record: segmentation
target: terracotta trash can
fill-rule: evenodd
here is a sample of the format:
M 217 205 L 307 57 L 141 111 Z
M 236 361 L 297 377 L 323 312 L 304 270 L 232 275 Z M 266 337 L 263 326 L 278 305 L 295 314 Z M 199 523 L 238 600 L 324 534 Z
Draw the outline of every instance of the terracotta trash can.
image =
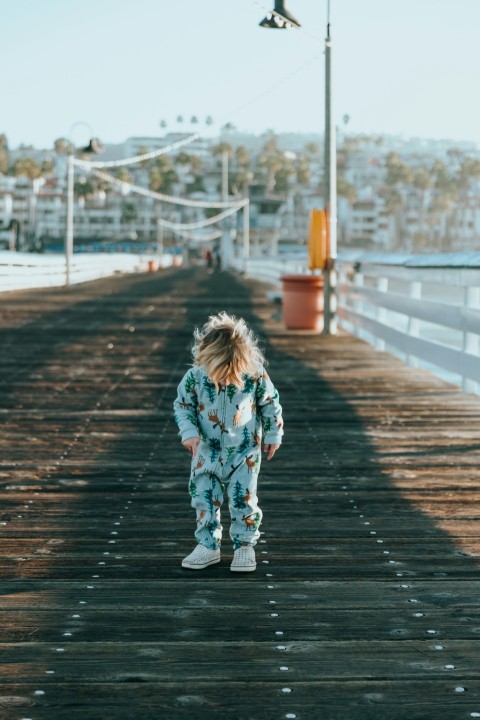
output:
M 158 262 L 155 260 L 148 260 L 147 264 L 148 272 L 157 272 L 158 270 Z
M 323 276 L 317 275 L 286 275 L 281 278 L 283 285 L 283 314 L 285 326 L 290 329 L 314 330 L 321 333 L 324 326 L 324 317 L 323 312 L 324 306 L 323 289 L 324 283 Z

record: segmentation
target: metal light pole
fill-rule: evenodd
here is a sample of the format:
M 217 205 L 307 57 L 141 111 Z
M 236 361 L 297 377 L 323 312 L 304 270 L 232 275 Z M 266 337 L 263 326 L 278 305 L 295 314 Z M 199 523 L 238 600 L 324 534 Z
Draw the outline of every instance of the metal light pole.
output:
M 75 148 L 71 140 L 73 130 L 80 125 L 86 125 L 89 129 L 90 127 L 87 123 L 79 122 L 71 126 L 69 134 L 69 152 L 67 160 L 67 193 L 65 249 L 65 283 L 68 287 L 71 283 L 72 268 L 71 268 L 73 252 L 74 226 L 74 184 Z M 98 138 L 91 138 L 88 145 L 81 150 L 82 155 L 86 156 L 94 154 L 98 154 L 103 153 L 104 149 Z
M 69 286 L 71 282 L 71 261 L 73 253 L 73 227 L 74 183 L 74 157 L 73 153 L 69 153 L 67 160 L 67 197 L 66 220 L 65 253 L 65 282 L 66 286 Z
M 335 262 L 337 255 L 337 208 L 336 151 L 336 131 L 332 109 L 332 42 L 330 28 L 330 0 L 328 0 L 327 11 L 327 30 L 325 42 L 325 124 L 324 147 L 325 156 L 324 177 L 325 207 L 327 211 L 328 233 L 329 241 L 327 245 L 328 251 L 324 275 L 324 335 L 336 334 L 337 330 L 336 313 L 337 307 Z
M 227 218 L 225 218 L 222 223 L 223 234 L 221 240 L 221 265 L 224 269 L 229 264 L 230 260 L 230 249 L 229 245 L 230 241 L 228 235 Z M 228 150 L 225 147 L 222 152 L 222 202 L 228 202 L 228 188 L 229 166 Z
M 163 223 L 161 217 L 157 221 L 157 245 L 156 250 L 158 257 L 160 263 L 163 256 L 164 250 L 164 234 Z
M 229 170 L 228 167 L 229 163 L 228 162 L 228 151 L 225 147 L 222 152 L 222 201 L 227 201 L 228 197 L 228 174 Z
M 248 263 L 250 251 L 250 244 L 249 225 L 250 221 L 249 212 L 249 202 L 248 199 L 243 208 L 243 262 L 244 272 L 247 273 L 248 271 Z

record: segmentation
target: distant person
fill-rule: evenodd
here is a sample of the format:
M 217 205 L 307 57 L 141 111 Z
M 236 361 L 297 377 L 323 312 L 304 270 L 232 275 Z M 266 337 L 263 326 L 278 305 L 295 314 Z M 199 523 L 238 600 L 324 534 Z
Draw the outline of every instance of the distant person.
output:
M 221 254 L 220 249 L 218 246 L 214 248 L 213 255 L 213 260 L 214 266 L 217 271 L 221 271 Z
M 205 253 L 205 259 L 207 268 L 209 271 L 213 269 L 213 254 L 210 248 L 208 248 Z
M 252 572 L 257 568 L 254 547 L 260 535 L 259 529 L 262 517 L 257 496 L 257 480 L 260 468 L 262 435 L 267 459 L 271 460 L 282 442 L 283 430 L 282 410 L 277 392 L 264 367 L 265 360 L 255 336 L 243 320 L 222 312 L 209 318 L 203 327 L 195 330 L 193 351 L 194 365 L 184 376 L 178 387 L 178 394 L 174 403 L 175 419 L 179 427 L 182 444 L 192 455 L 189 488 L 192 506 L 196 509 L 197 525 L 195 536 L 198 543 L 192 553 L 183 559 L 182 567 L 194 570 L 201 570 L 220 561 L 220 547 L 222 536 L 220 513 L 226 485 L 231 519 L 230 534 L 235 553 L 230 568 L 234 572 Z

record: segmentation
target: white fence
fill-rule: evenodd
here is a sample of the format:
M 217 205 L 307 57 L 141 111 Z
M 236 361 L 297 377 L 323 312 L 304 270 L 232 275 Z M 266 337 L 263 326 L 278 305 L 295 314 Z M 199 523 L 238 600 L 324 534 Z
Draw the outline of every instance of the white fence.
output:
M 479 339 L 480 335 L 480 253 L 428 256 L 360 255 L 339 261 L 339 318 L 345 329 L 369 341 L 379 348 L 395 353 L 411 365 L 425 367 L 462 386 L 467 392 L 477 392 L 480 379 Z
M 60 286 L 65 285 L 65 259 L 62 255 L 48 254 L 44 255 L 5 251 L 0 253 L 0 292 L 21 289 Z M 71 275 L 71 283 L 76 284 L 124 272 L 143 272 L 147 270 L 149 260 L 159 261 L 157 256 L 125 253 L 75 253 L 72 258 Z M 164 267 L 172 264 L 172 255 L 163 255 L 160 259 L 160 265 Z
M 480 392 L 480 253 L 459 253 L 430 256 L 362 253 L 342 254 L 338 261 L 338 317 L 342 327 L 379 348 L 395 354 L 411 365 L 423 367 L 463 387 L 466 392 Z M 308 272 L 304 262 L 253 260 L 248 263 L 248 274 L 273 283 L 279 287 L 281 274 Z
M 283 285 L 280 279 L 282 275 L 289 274 L 304 274 L 309 272 L 306 260 L 255 258 L 250 258 L 246 264 L 244 260 L 237 257 L 229 263 L 230 267 L 240 272 L 246 272 L 247 275 L 261 281 L 270 283 L 279 288 Z

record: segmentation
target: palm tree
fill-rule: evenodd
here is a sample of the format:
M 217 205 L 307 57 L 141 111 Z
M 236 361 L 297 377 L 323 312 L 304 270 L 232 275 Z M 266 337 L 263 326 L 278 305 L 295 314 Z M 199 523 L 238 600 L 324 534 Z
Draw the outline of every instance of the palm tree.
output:
M 202 161 L 200 156 L 194 154 L 189 157 L 191 172 L 196 176 L 200 175 L 202 170 Z
M 75 195 L 82 197 L 86 197 L 92 195 L 95 189 L 92 180 L 83 177 L 74 184 L 74 189 Z
M 154 165 L 150 171 L 149 182 L 149 188 L 154 191 L 169 194 L 171 193 L 174 184 L 179 179 L 169 159 L 164 154 L 155 159 Z
M 407 185 L 412 183 L 413 179 L 413 172 L 410 166 L 403 162 L 396 153 L 390 152 L 387 156 L 385 165 L 387 170 L 386 184 L 390 186 L 397 186 L 402 184 Z
M 395 232 L 394 245 L 395 249 L 400 249 L 403 241 L 404 229 L 405 193 L 405 188 L 413 182 L 413 172 L 411 167 L 402 161 L 400 157 L 394 152 L 390 152 L 387 156 L 385 162 L 385 168 L 387 172 L 385 180 L 385 207 L 389 215 L 393 216 Z
M 248 195 L 248 188 L 252 178 L 252 172 L 246 167 L 241 167 L 233 176 L 229 175 L 229 195 L 240 195 L 244 197 Z
M 404 207 L 404 199 L 398 190 L 394 188 L 388 188 L 383 195 L 385 204 L 385 208 L 388 214 L 393 217 L 394 227 L 394 249 L 400 249 L 402 242 L 402 219 Z
M 138 151 L 138 155 L 145 155 L 149 153 L 149 148 L 145 146 L 141 146 Z M 142 160 L 139 164 L 142 169 L 146 169 L 149 163 L 148 159 L 144 160 Z
M 349 203 L 355 202 L 357 195 L 355 187 L 349 182 L 347 180 L 343 174 L 339 173 L 337 177 L 337 192 L 338 196 L 343 197 L 347 199 Z
M 304 151 L 308 158 L 312 159 L 320 154 L 320 147 L 318 143 L 312 141 L 305 143 Z
M 225 142 L 220 142 L 211 147 L 211 152 L 213 156 L 218 158 L 222 156 L 224 152 L 227 152 L 230 159 L 233 155 L 233 147 L 229 143 Z
M 476 183 L 480 177 L 480 160 L 474 157 L 464 157 L 461 162 L 460 167 L 455 177 L 457 189 L 457 201 L 460 208 L 461 216 L 461 222 L 454 225 L 460 229 L 460 241 L 465 242 L 465 232 L 467 211 L 470 209 L 472 195 L 476 198 L 476 193 L 472 191 Z
M 296 161 L 295 171 L 297 184 L 303 187 L 309 187 L 311 180 L 310 166 L 308 160 L 307 156 L 302 154 L 303 155 L 299 155 Z
M 291 182 L 296 176 L 296 170 L 294 160 L 290 158 L 286 157 L 284 153 L 282 153 L 283 157 L 279 157 L 277 168 L 273 175 L 273 183 L 272 188 L 278 193 L 284 194 L 288 192 L 290 188 Z
M 176 155 L 175 160 L 179 165 L 186 165 L 190 164 L 190 159 L 191 161 L 190 155 L 186 152 L 182 150 Z
M 431 169 L 431 174 L 434 179 L 433 184 L 434 194 L 429 213 L 437 232 L 437 239 L 441 247 L 445 249 L 449 247 L 451 242 L 451 218 L 452 210 L 458 194 L 458 188 L 456 187 L 455 180 L 450 174 L 444 163 L 440 160 L 436 160 Z M 440 237 L 440 231 L 443 224 L 444 230 L 442 237 Z
M 266 139 L 258 157 L 257 168 L 265 173 L 266 177 L 267 190 L 272 192 L 276 184 L 276 174 L 281 173 L 282 178 L 280 182 L 281 187 L 284 183 L 286 178 L 284 170 L 285 160 L 284 152 L 278 146 L 277 136 L 271 129 L 265 133 Z M 278 186 L 276 189 L 279 190 Z
M 426 199 L 427 191 L 431 188 L 432 184 L 430 174 L 426 168 L 419 168 L 414 175 L 412 184 L 415 189 L 419 191 L 420 199 L 420 206 L 418 227 L 418 231 L 416 241 L 425 242 L 427 239 L 425 229 L 426 205 Z
M 118 180 L 122 182 L 128 183 L 132 183 L 132 177 L 128 171 L 125 167 L 120 167 L 115 173 Z
M 72 143 L 68 139 L 64 138 L 57 138 L 54 142 L 54 151 L 58 154 L 62 154 L 64 155 L 72 153 L 74 149 Z
M 12 169 L 13 173 L 16 177 L 24 176 L 32 179 L 36 179 L 41 177 L 41 168 L 32 158 L 26 157 L 17 160 L 14 164 Z
M 241 145 L 235 149 L 235 158 L 238 165 L 242 167 L 249 167 L 250 163 L 250 157 L 248 149 L 245 146 Z
M 41 172 L 43 176 L 52 174 L 54 169 L 54 165 L 51 159 L 46 159 L 42 161 L 41 168 Z
M 6 174 L 8 172 L 9 164 L 9 153 L 7 136 L 4 134 L 0 134 L 0 173 Z

